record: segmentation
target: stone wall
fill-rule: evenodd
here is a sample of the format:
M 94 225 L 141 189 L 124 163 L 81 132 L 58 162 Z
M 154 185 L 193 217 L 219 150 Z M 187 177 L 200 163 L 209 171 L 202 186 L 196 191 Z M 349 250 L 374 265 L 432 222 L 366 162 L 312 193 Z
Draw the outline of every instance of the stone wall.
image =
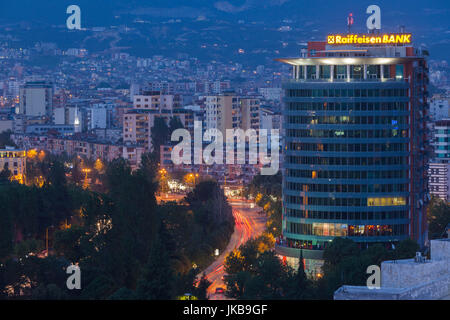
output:
M 417 263 L 412 259 L 382 262 L 381 267 L 381 289 L 370 289 L 364 286 L 343 286 L 334 293 L 334 300 L 428 300 L 449 299 L 450 295 L 450 240 L 446 239 L 431 241 L 431 259 L 421 263 Z

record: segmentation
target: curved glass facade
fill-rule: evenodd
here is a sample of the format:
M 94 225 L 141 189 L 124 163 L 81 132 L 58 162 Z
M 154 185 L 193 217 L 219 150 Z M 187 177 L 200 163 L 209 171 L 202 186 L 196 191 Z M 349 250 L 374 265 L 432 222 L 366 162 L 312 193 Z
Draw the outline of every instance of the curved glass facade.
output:
M 283 226 L 283 236 L 290 246 L 311 249 L 323 249 L 330 240 L 337 236 L 349 237 L 358 242 L 379 242 L 388 243 L 405 239 L 409 236 L 409 158 L 410 138 L 409 84 L 404 81 L 347 81 L 324 82 L 304 79 L 289 81 L 284 85 L 285 93 L 284 124 L 285 141 L 283 153 L 284 161 L 283 188 L 284 205 Z

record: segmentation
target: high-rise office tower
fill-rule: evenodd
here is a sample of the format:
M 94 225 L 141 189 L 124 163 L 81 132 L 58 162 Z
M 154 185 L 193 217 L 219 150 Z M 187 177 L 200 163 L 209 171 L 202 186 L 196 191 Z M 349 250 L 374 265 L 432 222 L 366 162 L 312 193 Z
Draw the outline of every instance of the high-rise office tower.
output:
M 333 35 L 328 37 L 328 42 L 310 42 L 302 57 L 278 60 L 292 66 L 292 78 L 284 83 L 285 103 L 283 114 L 284 148 L 282 237 L 276 245 L 277 253 L 289 262 L 297 261 L 302 247 L 306 268 L 313 274 L 319 274 L 324 249 L 334 237 L 348 237 L 359 243 L 363 249 L 377 242 L 390 247 L 401 240 L 412 238 L 422 245 L 427 238 L 426 207 L 429 197 L 427 191 L 427 168 L 429 152 L 426 122 L 428 115 L 427 95 L 428 69 L 426 59 L 427 52 L 414 48 L 410 43 L 411 35 L 386 35 L 373 33 L 366 35 Z

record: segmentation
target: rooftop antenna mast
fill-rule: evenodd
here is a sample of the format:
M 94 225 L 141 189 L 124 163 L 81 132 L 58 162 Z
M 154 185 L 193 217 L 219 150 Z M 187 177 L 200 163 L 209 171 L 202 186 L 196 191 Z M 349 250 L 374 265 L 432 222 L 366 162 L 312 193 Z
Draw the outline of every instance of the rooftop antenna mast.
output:
M 348 33 L 350 34 L 351 32 L 351 28 L 354 22 L 353 13 L 349 13 L 348 17 L 347 18 Z

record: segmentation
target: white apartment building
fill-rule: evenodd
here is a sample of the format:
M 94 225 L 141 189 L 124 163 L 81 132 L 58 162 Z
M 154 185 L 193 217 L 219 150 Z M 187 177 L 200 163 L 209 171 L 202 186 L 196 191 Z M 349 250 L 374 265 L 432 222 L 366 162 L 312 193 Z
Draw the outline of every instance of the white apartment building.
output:
M 19 109 L 18 113 L 23 114 L 27 116 L 52 116 L 52 110 L 53 88 L 51 84 L 43 81 L 38 81 L 34 82 L 28 82 L 20 89 L 19 98 L 20 102 Z
M 428 182 L 430 194 L 435 195 L 442 199 L 442 200 L 447 201 L 450 199 L 450 190 L 449 186 L 450 176 L 450 164 L 446 163 L 430 162 L 428 170 Z
M 226 93 L 221 95 L 205 96 L 205 129 L 219 129 L 224 135 L 227 129 L 234 129 L 239 128 L 246 130 L 251 128 L 259 131 L 259 113 L 260 101 L 258 98 L 248 97 L 240 97 L 233 93 Z
M 12 178 L 22 183 L 24 182 L 26 170 L 26 150 L 18 150 L 14 148 L 10 147 L 6 147 L 5 149 L 0 149 L 0 172 L 4 169 L 8 169 L 11 173 L 13 175 Z
M 437 120 L 441 120 L 447 118 L 449 118 L 449 100 L 447 99 L 432 99 L 430 102 L 430 113 L 432 120 L 437 121 Z
M 160 112 L 171 112 L 175 109 L 180 107 L 180 95 L 172 95 L 162 94 L 157 91 L 153 92 L 149 92 L 145 94 L 139 95 L 133 95 L 133 108 L 139 110 L 152 110 Z

